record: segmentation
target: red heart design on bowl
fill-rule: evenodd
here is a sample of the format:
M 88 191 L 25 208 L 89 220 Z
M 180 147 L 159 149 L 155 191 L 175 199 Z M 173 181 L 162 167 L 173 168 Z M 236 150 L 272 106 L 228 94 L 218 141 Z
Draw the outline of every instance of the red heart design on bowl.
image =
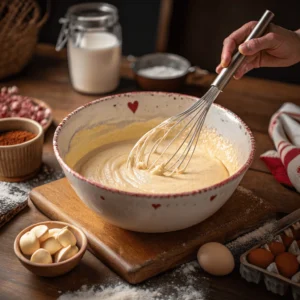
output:
M 152 207 L 155 209 L 159 208 L 161 205 L 162 204 L 152 204 Z
M 134 101 L 132 104 L 132 102 L 128 102 L 128 106 L 130 110 L 134 113 L 135 113 L 138 107 L 138 101 Z
M 213 201 L 216 197 L 218 195 L 214 195 L 210 197 L 210 201 Z

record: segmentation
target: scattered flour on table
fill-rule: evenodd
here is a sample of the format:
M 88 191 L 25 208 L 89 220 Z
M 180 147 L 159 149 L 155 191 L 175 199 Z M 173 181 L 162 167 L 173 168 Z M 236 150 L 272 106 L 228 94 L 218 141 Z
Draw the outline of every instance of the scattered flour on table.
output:
M 16 183 L 4 182 L 0 182 L 0 216 L 3 215 L 23 203 L 27 201 L 28 194 L 32 188 L 36 187 L 43 184 L 59 179 L 63 177 L 63 173 L 61 172 L 55 171 L 44 164 L 39 174 L 35 177 L 25 182 Z
M 172 271 L 158 277 L 151 279 L 145 283 L 135 286 L 120 281 L 116 284 L 96 285 L 90 286 L 84 285 L 78 290 L 60 295 L 59 300 L 147 300 L 205 300 L 209 295 L 209 278 L 205 278 L 205 276 L 196 260 L 183 265 Z M 276 219 L 269 221 L 259 228 L 236 239 L 226 245 L 230 249 L 234 256 L 237 262 L 240 255 L 258 243 L 272 238 L 272 234 L 276 224 Z M 162 276 L 164 279 L 164 284 L 161 286 Z
M 124 282 L 120 282 L 113 285 L 98 285 L 90 286 L 84 285 L 78 290 L 60 295 L 59 300 L 145 300 L 205 300 L 209 292 L 209 285 L 205 284 L 205 279 L 200 271 L 200 267 L 196 260 L 181 266 L 169 273 L 165 274 L 166 283 L 162 286 L 158 283 L 149 281 L 143 284 L 137 286 L 133 286 Z M 271 220 L 259 228 L 236 239 L 226 245 L 232 252 L 237 261 L 241 254 L 252 247 L 256 244 L 268 239 L 272 237 L 272 233 L 275 227 L 276 220 Z M 180 278 L 181 283 L 176 282 L 176 278 Z M 159 287 L 154 288 L 155 284 Z
M 196 261 L 194 261 L 183 265 L 168 274 L 162 276 L 168 276 L 165 284 L 156 288 L 150 286 L 149 281 L 138 286 L 133 286 L 124 282 L 120 282 L 113 285 L 96 285 L 88 287 L 87 285 L 82 286 L 79 290 L 72 292 L 65 293 L 57 299 L 62 300 L 137 300 L 205 300 L 205 291 L 202 286 L 196 282 L 199 280 L 199 272 L 200 268 Z M 175 278 L 179 276 L 183 284 L 177 284 Z

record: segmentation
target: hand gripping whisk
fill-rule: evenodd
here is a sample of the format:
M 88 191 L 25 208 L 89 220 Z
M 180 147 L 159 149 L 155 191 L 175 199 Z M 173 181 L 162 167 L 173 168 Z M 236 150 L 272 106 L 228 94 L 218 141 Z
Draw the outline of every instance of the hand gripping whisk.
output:
M 206 93 L 205 95 L 189 108 L 183 112 L 166 120 L 145 134 L 134 146 L 129 155 L 127 163 L 128 167 L 135 167 L 148 170 L 154 174 L 158 174 L 167 176 L 171 176 L 175 173 L 180 173 L 184 172 L 190 162 L 196 148 L 202 127 L 210 107 L 220 93 L 228 83 L 245 58 L 241 53 L 237 52 L 233 57 L 229 68 L 224 68 L 211 85 L 210 89 Z M 262 36 L 274 16 L 273 13 L 267 10 L 257 24 L 245 41 Z

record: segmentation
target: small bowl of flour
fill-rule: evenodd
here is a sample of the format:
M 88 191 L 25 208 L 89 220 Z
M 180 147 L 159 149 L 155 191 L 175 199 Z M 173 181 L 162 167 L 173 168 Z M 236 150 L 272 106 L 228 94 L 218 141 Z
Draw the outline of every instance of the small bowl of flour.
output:
M 182 57 L 174 54 L 166 53 L 154 53 L 142 56 L 136 59 L 132 64 L 132 69 L 135 74 L 135 78 L 138 84 L 141 88 L 145 90 L 160 91 L 176 91 L 180 89 L 185 82 L 187 75 L 194 70 L 189 61 Z

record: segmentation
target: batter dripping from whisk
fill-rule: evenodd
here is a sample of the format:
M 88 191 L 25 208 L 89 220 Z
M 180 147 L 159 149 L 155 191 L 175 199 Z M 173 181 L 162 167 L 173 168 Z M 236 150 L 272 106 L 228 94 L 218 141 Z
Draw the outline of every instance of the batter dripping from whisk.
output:
M 150 129 L 160 123 L 159 119 L 150 121 L 133 123 L 123 128 L 118 128 L 107 130 L 104 125 L 91 129 L 78 132 L 73 139 L 71 145 L 70 150 L 66 157 L 67 164 L 85 177 L 93 181 L 109 187 L 116 188 L 125 191 L 147 193 L 176 193 L 192 191 L 210 186 L 228 178 L 237 168 L 235 149 L 213 130 L 208 129 L 204 129 L 200 136 L 201 141 L 195 151 L 192 161 L 183 174 L 177 173 L 172 176 L 163 176 L 159 164 L 152 169 L 152 171 L 144 170 L 142 166 L 127 167 L 127 158 L 132 148 L 138 139 Z M 97 142 L 91 143 L 94 136 L 97 136 Z M 160 154 L 154 152 L 154 157 Z M 169 149 L 170 155 L 173 149 Z M 100 131 L 104 134 L 99 135 Z

